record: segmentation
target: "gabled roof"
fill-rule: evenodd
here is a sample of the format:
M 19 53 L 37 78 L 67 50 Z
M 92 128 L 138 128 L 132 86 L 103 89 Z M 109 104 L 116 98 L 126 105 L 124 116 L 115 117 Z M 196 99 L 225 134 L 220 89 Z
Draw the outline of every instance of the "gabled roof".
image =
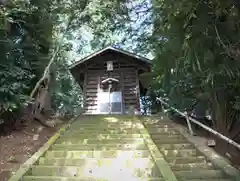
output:
M 139 60 L 148 64 L 152 64 L 151 60 L 138 55 L 132 53 L 118 48 L 115 48 L 111 46 L 107 47 L 96 52 L 78 61 L 69 67 L 69 69 L 71 69 L 78 65 L 82 64 L 83 63 L 96 56 L 99 54 L 100 54 L 108 50 L 110 50 L 123 54 L 128 56 Z

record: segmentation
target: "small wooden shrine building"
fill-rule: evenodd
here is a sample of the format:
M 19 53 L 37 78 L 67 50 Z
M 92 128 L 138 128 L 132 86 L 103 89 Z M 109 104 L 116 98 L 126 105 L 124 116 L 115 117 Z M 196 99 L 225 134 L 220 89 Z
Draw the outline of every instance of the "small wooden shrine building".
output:
M 82 88 L 84 93 L 84 106 L 85 114 L 124 114 L 133 109 L 136 111 L 140 112 L 140 95 L 143 95 L 146 91 L 148 87 L 142 82 L 139 75 L 151 71 L 151 65 L 152 65 L 150 60 L 120 49 L 112 47 L 107 47 L 97 52 L 92 54 L 70 66 L 70 70 L 72 74 Z

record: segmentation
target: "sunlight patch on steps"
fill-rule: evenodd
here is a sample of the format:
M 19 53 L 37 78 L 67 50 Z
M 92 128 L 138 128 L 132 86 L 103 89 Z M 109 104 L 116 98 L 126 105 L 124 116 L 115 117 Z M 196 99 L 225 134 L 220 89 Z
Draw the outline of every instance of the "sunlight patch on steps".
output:
M 68 158 L 72 159 L 73 158 L 117 158 L 122 159 L 141 158 L 145 158 L 150 156 L 150 155 L 149 151 L 145 150 L 141 150 L 135 151 L 131 150 L 129 151 L 125 150 L 121 150 L 111 151 L 113 150 L 107 151 L 96 151 L 90 150 L 92 151 L 48 151 L 45 156 L 47 158 L 64 158 L 68 159 Z
M 161 116 L 157 118 L 152 117 L 148 117 L 142 118 L 144 123 L 151 124 L 155 124 L 163 122 L 167 122 L 163 120 L 167 120 L 166 117 L 167 116 Z M 170 124 L 170 121 L 169 122 Z
M 118 121 L 120 120 L 115 117 L 106 117 L 103 119 L 110 123 L 115 123 L 120 122 Z
M 115 180 L 119 178 L 120 176 L 121 180 L 126 179 L 133 181 L 138 180 L 140 181 L 145 180 L 150 177 L 159 177 L 160 175 L 157 169 L 155 168 L 153 163 L 146 159 L 146 160 L 128 159 L 128 160 L 121 158 L 123 157 L 119 157 L 114 159 L 109 162 L 109 160 L 105 162 L 91 161 L 93 162 L 90 161 L 80 167 L 59 167 L 59 173 L 64 173 L 68 176 L 78 176 L 97 179 Z
M 62 142 L 62 144 L 74 144 L 74 142 L 78 144 L 86 145 L 91 144 L 112 144 L 116 143 L 123 144 L 139 144 L 144 143 L 144 140 L 141 138 L 134 138 L 126 139 L 128 138 L 120 139 L 105 138 L 103 139 L 87 139 L 85 138 L 81 140 L 73 140 L 67 141 L 67 140 Z

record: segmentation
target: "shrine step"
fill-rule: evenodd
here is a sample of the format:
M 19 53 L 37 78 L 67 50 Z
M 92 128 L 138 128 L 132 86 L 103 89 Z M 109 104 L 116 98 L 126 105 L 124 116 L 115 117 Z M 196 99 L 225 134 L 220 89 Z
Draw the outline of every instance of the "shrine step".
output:
M 116 158 L 120 157 L 125 158 L 144 158 L 152 156 L 148 150 L 136 150 L 132 151 L 120 150 L 100 151 L 94 151 L 90 150 L 88 151 L 47 151 L 45 155 L 45 158 Z
M 89 150 L 109 150 L 148 150 L 147 146 L 143 143 L 138 143 L 140 144 L 84 144 L 86 145 L 80 144 L 56 144 L 51 147 L 51 150 L 65 150 L 72 151 L 76 150 L 80 151 Z
M 50 176 L 24 176 L 24 181 L 135 181 L 136 179 L 136 178 L 132 177 L 127 178 L 123 176 L 119 177 L 115 176 L 117 177 L 110 179 L 112 178 L 102 178 L 84 177 L 68 177 Z M 159 178 L 137 178 L 137 180 L 138 181 L 166 181 L 161 177 L 157 177 Z
M 120 165 L 128 167 L 136 166 L 137 167 L 153 167 L 154 165 L 154 163 L 152 159 L 150 158 L 137 158 L 139 159 L 131 158 L 125 159 L 119 158 L 121 159 L 109 158 L 104 158 L 98 159 L 94 158 L 82 159 L 77 158 L 73 159 L 57 158 L 47 158 L 41 157 L 38 162 L 39 165 L 44 165 L 63 166 L 82 166 L 87 165 L 98 166 L 102 165 L 101 166 L 107 165 L 105 166 L 113 166 Z
M 80 167 L 81 166 L 54 166 L 36 165 L 38 166 L 33 166 L 29 172 L 29 175 L 42 176 L 53 176 L 74 177 L 79 177 L 83 176 L 94 177 L 104 177 L 107 173 L 110 174 L 116 174 L 115 177 L 122 175 L 124 178 L 124 174 L 130 174 L 133 176 L 137 176 L 141 178 L 158 177 L 161 175 L 159 172 L 158 168 L 154 167 L 144 168 L 138 168 L 134 167 L 130 168 L 126 168 L 118 167 L 116 164 L 115 167 L 103 166 L 102 165 L 98 166 L 94 166 L 88 165 Z
M 75 138 L 69 139 L 61 138 L 56 141 L 56 144 L 117 144 L 115 143 L 122 144 L 142 144 L 144 143 L 144 139 L 142 138 L 127 138 L 121 139 L 107 138 L 103 139 L 101 138 L 97 139 L 92 138 L 80 139 L 73 137 Z

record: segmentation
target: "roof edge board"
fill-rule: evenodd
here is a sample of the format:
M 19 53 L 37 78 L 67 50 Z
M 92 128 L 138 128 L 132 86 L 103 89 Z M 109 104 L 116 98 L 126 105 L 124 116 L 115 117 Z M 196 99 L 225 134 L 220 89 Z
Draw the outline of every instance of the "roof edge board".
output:
M 106 47 L 89 55 L 82 59 L 69 66 L 69 69 L 72 69 L 78 65 L 81 64 L 103 52 L 109 49 L 115 51 L 126 55 L 140 60 L 146 63 L 151 64 L 152 64 L 151 60 L 135 54 L 121 49 L 115 48 L 111 46 L 107 46 L 109 47 Z

